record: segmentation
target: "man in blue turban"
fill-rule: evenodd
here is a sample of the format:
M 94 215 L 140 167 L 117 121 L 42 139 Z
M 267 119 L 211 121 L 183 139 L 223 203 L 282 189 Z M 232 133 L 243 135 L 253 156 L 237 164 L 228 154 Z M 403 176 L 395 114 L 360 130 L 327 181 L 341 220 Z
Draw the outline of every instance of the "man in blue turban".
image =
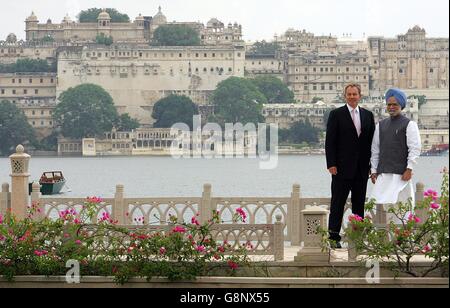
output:
M 407 98 L 405 93 L 399 89 L 397 88 L 392 88 L 388 90 L 385 95 L 386 101 L 387 101 L 393 97 L 394 97 L 397 103 L 400 104 L 402 111 L 406 106 L 407 102 Z
M 411 180 L 412 176 L 412 171 L 421 152 L 421 143 L 418 125 L 402 114 L 402 111 L 405 107 L 407 103 L 407 98 L 404 92 L 396 88 L 392 88 L 387 91 L 385 95 L 389 117 L 379 122 L 376 126 L 372 144 L 371 167 L 371 179 L 374 186 L 370 199 L 375 199 L 377 204 L 392 205 L 401 202 L 405 203 L 410 199 L 414 205 L 414 192 Z

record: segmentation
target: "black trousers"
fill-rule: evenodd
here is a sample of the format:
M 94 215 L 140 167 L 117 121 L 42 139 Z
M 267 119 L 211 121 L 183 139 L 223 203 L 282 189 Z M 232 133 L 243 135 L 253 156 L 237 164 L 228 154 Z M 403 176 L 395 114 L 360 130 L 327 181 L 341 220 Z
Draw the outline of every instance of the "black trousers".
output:
M 352 213 L 364 218 L 364 208 L 366 196 L 368 177 L 363 178 L 360 172 L 357 172 L 355 179 L 343 179 L 336 176 L 332 176 L 332 182 L 331 186 L 332 194 L 329 221 L 329 239 L 336 241 L 340 241 L 341 239 L 340 233 L 343 217 L 345 205 L 351 190 Z

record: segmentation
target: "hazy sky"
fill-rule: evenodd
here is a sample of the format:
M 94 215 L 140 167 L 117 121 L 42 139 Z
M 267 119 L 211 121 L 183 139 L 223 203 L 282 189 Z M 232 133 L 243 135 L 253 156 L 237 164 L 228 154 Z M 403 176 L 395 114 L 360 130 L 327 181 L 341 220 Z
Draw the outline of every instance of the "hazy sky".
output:
M 449 0 L 443 0 L 158 0 L 154 1 L 150 0 L 1 0 L 0 21 L 0 40 L 5 39 L 8 34 L 14 32 L 19 38 L 24 38 L 24 20 L 33 10 L 42 24 L 49 18 L 59 23 L 67 13 L 74 20 L 80 10 L 93 7 L 113 7 L 124 13 L 128 14 L 132 20 L 140 13 L 146 16 L 152 16 L 156 14 L 159 5 L 169 21 L 200 21 L 205 23 L 214 16 L 226 24 L 237 22 L 243 26 L 244 40 L 271 40 L 275 33 L 280 34 L 291 28 L 300 30 L 304 29 L 317 35 L 330 34 L 340 37 L 345 33 L 351 33 L 353 38 L 361 38 L 365 35 L 381 35 L 387 37 L 394 37 L 398 34 L 402 34 L 415 25 L 425 28 L 428 37 L 449 37 Z

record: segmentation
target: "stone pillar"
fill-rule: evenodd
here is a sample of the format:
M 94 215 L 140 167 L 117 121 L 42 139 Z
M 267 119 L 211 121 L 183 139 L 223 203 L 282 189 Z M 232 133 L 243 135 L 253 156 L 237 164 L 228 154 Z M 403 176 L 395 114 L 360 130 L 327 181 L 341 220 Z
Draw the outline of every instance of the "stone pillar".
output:
M 424 201 L 424 184 L 420 182 L 419 181 L 416 185 L 415 202 L 416 206 L 420 204 Z M 428 210 L 427 208 L 424 208 L 420 209 L 415 209 L 415 215 L 416 215 L 421 219 L 421 223 L 424 223 L 428 218 Z
M 11 198 L 9 190 L 9 184 L 7 183 L 3 183 L 2 185 L 2 189 L 0 195 L 0 214 L 4 215 L 11 206 L 10 202 Z
M 212 211 L 213 211 L 211 199 L 212 188 L 211 184 L 206 183 L 208 184 L 204 184 L 203 189 L 201 204 L 199 206 L 200 224 L 206 223 L 208 220 L 212 218 Z
M 31 204 L 36 206 L 36 212 L 33 217 L 33 219 L 38 220 L 42 220 L 45 216 L 45 210 L 44 206 L 40 204 L 41 194 L 40 190 L 41 186 L 38 182 L 33 182 L 32 186 L 31 199 Z
M 24 219 L 27 215 L 27 210 L 29 203 L 29 165 L 30 155 L 24 153 L 24 148 L 21 144 L 16 147 L 16 152 L 10 156 L 11 166 L 12 173 L 10 174 L 11 178 L 11 210 L 18 220 Z
M 112 212 L 112 216 L 113 220 L 117 220 L 118 221 L 118 225 L 126 225 L 130 224 L 129 217 L 127 216 L 127 212 L 128 206 L 125 205 L 124 198 L 124 185 L 118 184 L 120 185 L 116 185 L 116 188 L 114 202 L 114 206 Z
M 304 241 L 304 246 L 299 251 L 294 261 L 311 264 L 329 264 L 329 252 L 322 248 L 322 235 L 319 233 L 318 228 L 322 228 L 323 230 L 327 230 L 327 216 L 329 211 L 317 206 L 312 207 L 301 211 L 301 222 Z
M 274 258 L 275 261 L 283 261 L 284 259 L 284 231 L 283 229 L 284 225 L 281 220 L 282 220 L 282 216 L 280 215 L 276 215 L 276 221 L 274 225 L 274 247 L 275 251 Z
M 288 210 L 288 236 L 291 242 L 291 246 L 300 246 L 302 241 L 302 231 L 300 225 L 300 214 L 303 208 L 301 208 L 302 204 L 300 198 L 300 184 L 294 184 L 292 189 L 291 198 Z
M 374 224 L 381 227 L 385 227 L 387 223 L 387 211 L 388 209 L 382 204 L 376 204 L 376 214 L 373 220 Z
M 356 262 L 357 260 L 358 252 L 355 246 L 354 242 L 348 239 L 347 238 L 348 248 L 347 254 L 348 256 L 348 261 L 351 262 Z

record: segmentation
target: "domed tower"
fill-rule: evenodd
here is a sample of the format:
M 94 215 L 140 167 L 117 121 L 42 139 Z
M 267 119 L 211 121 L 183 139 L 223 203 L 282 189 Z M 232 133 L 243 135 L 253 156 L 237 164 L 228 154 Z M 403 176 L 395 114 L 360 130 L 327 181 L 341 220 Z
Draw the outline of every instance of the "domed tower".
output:
M 101 13 L 99 14 L 97 19 L 98 21 L 98 25 L 100 28 L 105 27 L 110 27 L 111 18 L 109 14 L 107 13 L 106 9 L 103 9 Z
M 207 23 L 207 28 L 212 29 L 213 29 L 214 32 L 219 32 L 224 28 L 224 24 L 216 18 L 211 18 Z
M 97 19 L 98 21 L 98 28 L 97 33 L 98 35 L 102 34 L 106 36 L 111 36 L 111 18 L 106 9 L 103 9 L 101 13 L 99 14 Z
M 11 44 L 12 45 L 17 43 L 17 37 L 14 33 L 10 33 L 7 37 L 6 39 L 6 43 L 9 44 Z
M 63 24 L 68 24 L 72 23 L 72 21 L 68 14 L 66 14 L 66 15 L 62 21 Z
M 26 40 L 28 41 L 33 40 L 38 38 L 38 25 L 39 21 L 33 11 L 30 16 L 25 20 L 26 26 L 25 33 L 26 31 Z
M 167 19 L 163 13 L 162 14 L 161 6 L 159 6 L 158 9 L 158 13 L 153 17 L 152 21 L 153 25 L 162 25 L 167 23 Z
M 138 17 L 137 16 L 134 22 L 137 26 L 142 27 L 144 26 L 145 19 L 144 18 L 140 13 Z

